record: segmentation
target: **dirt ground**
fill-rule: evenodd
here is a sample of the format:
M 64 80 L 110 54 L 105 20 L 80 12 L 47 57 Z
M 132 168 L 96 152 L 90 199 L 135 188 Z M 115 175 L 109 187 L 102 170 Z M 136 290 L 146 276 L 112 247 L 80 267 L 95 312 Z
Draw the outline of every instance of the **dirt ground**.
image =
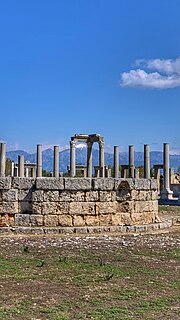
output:
M 29 319 L 33 320 L 56 319 L 66 320 L 73 319 L 117 319 L 132 320 L 139 319 L 176 320 L 180 319 L 180 310 L 179 306 L 180 292 L 180 225 L 169 229 L 149 234 L 107 234 L 96 236 L 67 236 L 10 236 L 0 235 L 0 319 Z M 180 206 L 176 213 L 171 209 L 163 207 L 160 211 L 160 216 L 166 215 L 173 216 L 180 214 Z

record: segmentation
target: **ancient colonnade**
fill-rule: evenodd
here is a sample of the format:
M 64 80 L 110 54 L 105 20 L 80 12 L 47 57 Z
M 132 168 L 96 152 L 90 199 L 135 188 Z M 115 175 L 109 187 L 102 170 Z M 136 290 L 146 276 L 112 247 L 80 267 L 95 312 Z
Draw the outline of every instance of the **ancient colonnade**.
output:
M 75 178 L 76 174 L 76 153 L 75 148 L 77 142 L 83 142 L 87 143 L 87 177 L 92 177 L 92 147 L 94 142 L 98 142 L 99 146 L 99 177 L 105 177 L 105 173 L 104 154 L 104 138 L 97 134 L 90 135 L 80 134 L 71 137 L 70 146 L 70 176 Z M 14 168 L 14 163 L 12 162 L 11 172 L 11 176 L 28 177 L 29 175 L 29 167 L 31 171 L 30 176 L 36 177 L 42 177 L 42 145 L 38 143 L 37 148 L 37 157 L 36 164 L 29 164 L 24 162 L 24 156 L 22 155 L 18 157 L 18 166 Z M 164 187 L 161 193 L 161 199 L 172 199 L 172 192 L 170 189 L 170 177 L 169 170 L 170 172 L 169 161 L 169 143 L 164 143 L 163 148 L 163 163 L 164 183 Z M 134 159 L 134 146 L 130 144 L 129 149 L 129 164 L 121 167 L 128 170 L 128 176 L 131 178 L 138 178 L 138 168 L 135 168 Z M 150 179 L 150 156 L 149 145 L 145 143 L 144 148 L 144 178 Z M 0 147 L 0 177 L 5 177 L 6 161 L 6 144 L 1 142 Z M 59 177 L 59 146 L 54 146 L 53 177 Z M 114 145 L 114 175 L 115 179 L 120 177 L 119 165 L 119 147 Z M 122 177 L 125 177 L 125 170 L 123 170 Z

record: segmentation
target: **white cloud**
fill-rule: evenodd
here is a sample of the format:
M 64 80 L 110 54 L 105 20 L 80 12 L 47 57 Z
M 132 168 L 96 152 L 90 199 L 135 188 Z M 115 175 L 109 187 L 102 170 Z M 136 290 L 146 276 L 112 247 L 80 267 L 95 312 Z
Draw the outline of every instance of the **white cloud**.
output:
M 135 70 L 131 70 L 127 72 L 123 72 L 121 75 L 121 79 L 120 84 L 123 87 L 139 87 L 152 88 L 161 89 L 174 88 L 180 86 L 180 57 L 174 60 L 170 59 L 162 60 L 164 59 L 144 60 L 136 60 L 135 65 L 141 68 Z M 152 70 L 153 72 L 146 71 L 146 69 Z

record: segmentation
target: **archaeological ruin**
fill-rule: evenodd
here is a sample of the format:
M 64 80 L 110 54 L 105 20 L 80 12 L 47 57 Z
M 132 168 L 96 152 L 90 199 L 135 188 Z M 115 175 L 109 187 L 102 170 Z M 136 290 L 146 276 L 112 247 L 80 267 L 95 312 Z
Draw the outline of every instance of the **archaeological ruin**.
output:
M 142 230 L 147 230 L 147 225 L 151 225 L 152 228 L 161 227 L 161 222 L 158 216 L 158 181 L 154 178 L 150 178 L 150 156 L 149 145 L 144 145 L 144 178 L 139 178 L 138 168 L 135 168 L 134 159 L 134 145 L 129 146 L 129 164 L 122 166 L 122 172 L 119 171 L 119 150 L 118 146 L 114 146 L 114 166 L 113 177 L 110 177 L 110 172 L 104 161 L 104 138 L 97 134 L 77 134 L 71 137 L 70 146 L 70 154 L 69 177 L 64 177 L 60 176 L 59 164 L 59 146 L 54 146 L 53 177 L 42 177 L 42 145 L 37 144 L 37 155 L 35 164 L 24 162 L 24 156 L 18 156 L 18 163 L 11 162 L 11 172 L 9 176 L 5 176 L 6 158 L 6 144 L 1 142 L 0 151 L 0 228 L 1 232 L 9 231 L 16 232 L 16 230 L 40 233 L 53 231 L 58 233 L 116 231 L 125 231 L 130 230 L 135 231 Z M 163 151 L 164 157 L 163 164 L 158 165 L 154 170 L 157 178 L 159 174 L 159 170 L 163 168 L 164 178 L 163 187 L 160 193 L 160 197 L 164 201 L 173 199 L 173 192 L 170 188 L 169 145 L 165 142 Z M 85 142 L 87 145 L 87 166 L 82 167 L 83 177 L 76 177 L 76 171 L 79 165 L 76 165 L 76 151 L 75 147 L 77 142 Z M 96 141 L 99 145 L 99 166 L 94 167 L 94 176 L 92 165 L 92 146 Z M 176 196 L 180 198 L 179 189 L 176 187 Z

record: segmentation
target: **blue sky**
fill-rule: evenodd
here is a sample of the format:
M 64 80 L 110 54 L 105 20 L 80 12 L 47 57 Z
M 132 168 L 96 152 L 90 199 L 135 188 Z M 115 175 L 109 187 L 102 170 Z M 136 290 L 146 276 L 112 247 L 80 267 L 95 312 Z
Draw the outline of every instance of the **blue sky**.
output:
M 37 143 L 42 143 L 45 148 L 49 146 L 58 144 L 63 148 L 69 144 L 70 137 L 77 133 L 100 133 L 105 139 L 106 150 L 110 150 L 113 145 L 119 145 L 121 150 L 127 150 L 129 144 L 134 144 L 135 150 L 142 151 L 144 143 L 149 143 L 151 150 L 162 150 L 162 142 L 169 142 L 171 151 L 180 152 L 180 22 L 179 18 L 180 6 L 180 0 L 110 0 L 61 0 L 43 0 L 20 1 L 9 0 L 1 2 L 0 17 L 0 99 L 1 116 L 0 140 L 6 142 L 8 149 L 23 149 L 34 152 Z

